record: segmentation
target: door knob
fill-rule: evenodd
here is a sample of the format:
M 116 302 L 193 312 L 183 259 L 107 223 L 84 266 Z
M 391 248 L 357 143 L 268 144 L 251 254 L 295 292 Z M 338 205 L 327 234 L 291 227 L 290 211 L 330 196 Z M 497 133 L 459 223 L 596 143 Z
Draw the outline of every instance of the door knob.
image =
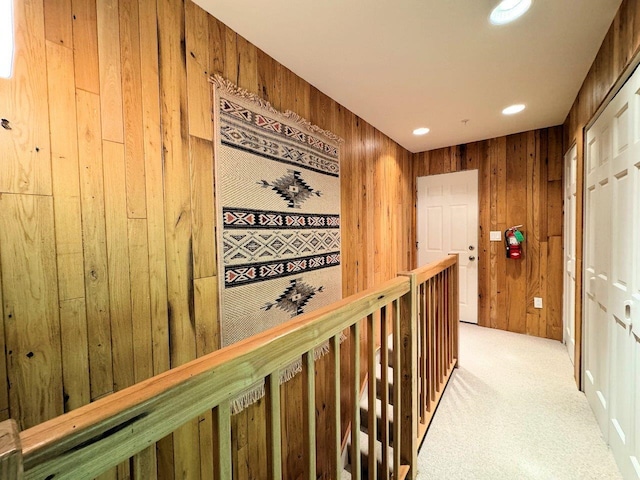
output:
M 476 257 L 474 256 L 469 256 L 469 260 L 472 261 L 474 261 Z

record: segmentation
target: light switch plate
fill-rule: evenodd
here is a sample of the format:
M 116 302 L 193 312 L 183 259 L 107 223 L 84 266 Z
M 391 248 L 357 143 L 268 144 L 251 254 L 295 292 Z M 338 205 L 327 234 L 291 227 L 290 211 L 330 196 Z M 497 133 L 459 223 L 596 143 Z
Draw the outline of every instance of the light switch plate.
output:
M 502 241 L 502 232 L 500 231 L 490 231 L 490 241 Z
M 543 308 L 543 301 L 541 297 L 534 297 L 534 308 L 541 309 Z

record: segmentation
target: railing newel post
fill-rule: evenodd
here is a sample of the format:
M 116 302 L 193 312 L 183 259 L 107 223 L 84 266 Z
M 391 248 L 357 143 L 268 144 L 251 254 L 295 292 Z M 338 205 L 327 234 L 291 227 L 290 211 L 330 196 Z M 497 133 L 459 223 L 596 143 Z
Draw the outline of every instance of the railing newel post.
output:
M 0 423 L 0 478 L 10 480 L 21 480 L 23 477 L 23 464 L 22 449 L 17 421 L 10 419 Z
M 410 291 L 400 298 L 400 335 L 402 340 L 401 361 L 402 372 L 400 389 L 401 395 L 401 434 L 400 449 L 402 461 L 410 466 L 409 478 L 416 480 L 417 476 L 418 422 L 419 422 L 417 377 L 417 315 L 418 285 L 416 272 L 409 272 L 400 274 L 409 278 L 410 286 Z
M 453 278 L 454 276 L 453 284 L 452 301 L 453 305 L 452 320 L 454 328 L 454 344 L 453 348 L 455 356 L 455 363 L 454 361 L 455 368 L 459 368 L 460 364 L 459 355 L 459 327 L 460 323 L 459 312 L 459 254 L 455 254 L 456 260 L 453 266 Z

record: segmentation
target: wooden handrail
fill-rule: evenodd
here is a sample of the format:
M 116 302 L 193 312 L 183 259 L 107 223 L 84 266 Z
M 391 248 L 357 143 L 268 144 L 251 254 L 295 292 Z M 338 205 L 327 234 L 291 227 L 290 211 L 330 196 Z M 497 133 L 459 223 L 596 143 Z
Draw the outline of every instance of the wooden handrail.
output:
M 22 452 L 20 438 L 17 423 L 12 419 L 0 423 L 0 478 L 5 479 L 18 479 L 22 478 L 23 470 Z
M 189 420 L 235 396 L 273 372 L 283 368 L 308 351 L 409 291 L 409 280 L 398 277 L 381 285 L 304 315 L 258 335 L 217 351 L 21 432 L 25 477 L 43 478 L 54 473 L 56 478 L 72 469 L 84 478 L 96 476 L 167 435 Z
M 426 414 L 417 412 L 419 406 L 433 408 L 426 400 L 435 384 L 440 396 L 457 358 L 457 287 L 457 255 L 452 255 L 370 289 L 304 315 L 257 335 L 168 371 L 17 434 L 14 423 L 6 422 L 0 425 L 13 434 L 11 446 L 0 443 L 0 466 L 11 469 L 7 478 L 19 478 L 23 466 L 25 478 L 92 478 L 147 448 L 188 421 L 214 408 L 213 420 L 218 432 L 217 467 L 222 478 L 226 478 L 231 469 L 230 456 L 231 429 L 229 408 L 230 400 L 257 382 L 265 379 L 268 407 L 268 434 L 272 444 L 270 455 L 280 455 L 279 394 L 278 382 L 280 370 L 299 358 L 303 357 L 304 395 L 311 405 L 314 399 L 313 349 L 326 341 L 330 341 L 336 373 L 334 399 L 339 404 L 340 333 L 348 328 L 359 339 L 360 321 L 366 319 L 371 339 L 378 331 L 387 333 L 388 308 L 392 307 L 393 316 L 391 320 L 394 347 L 394 385 L 394 438 L 402 443 L 401 448 L 394 448 L 393 471 L 415 477 L 416 453 L 419 443 L 418 416 L 423 426 Z M 315 429 L 314 408 L 306 411 L 307 476 L 315 477 L 315 439 L 309 436 Z M 419 302 L 428 302 L 423 292 L 432 291 L 441 288 L 436 300 L 440 306 L 426 312 Z M 351 359 L 354 372 L 360 369 L 359 341 L 355 341 Z M 282 466 L 279 458 L 271 461 L 269 468 L 273 478 L 281 478 Z M 434 340 L 439 351 L 431 354 L 437 365 L 425 357 L 426 342 Z M 359 435 L 352 432 L 354 463 L 359 468 Z M 359 425 L 359 408 L 356 401 L 350 413 L 353 428 Z M 340 408 L 337 404 L 335 444 L 340 445 Z M 376 326 L 373 315 L 382 309 L 384 326 Z M 358 396 L 360 375 L 356 374 L 353 381 L 354 396 Z M 367 371 L 374 367 L 373 352 L 368 351 Z M 388 445 L 388 426 L 383 432 L 383 444 Z M 370 402 L 375 398 L 375 386 L 370 386 Z M 383 406 L 388 403 L 388 390 L 383 393 Z M 382 357 L 383 365 L 389 362 L 386 352 Z M 340 454 L 337 450 L 334 458 L 339 462 Z
M 421 284 L 440 273 L 453 266 L 457 263 L 458 255 L 451 254 L 443 259 L 418 268 L 410 272 L 399 274 L 402 275 L 408 275 L 415 274 L 417 284 Z

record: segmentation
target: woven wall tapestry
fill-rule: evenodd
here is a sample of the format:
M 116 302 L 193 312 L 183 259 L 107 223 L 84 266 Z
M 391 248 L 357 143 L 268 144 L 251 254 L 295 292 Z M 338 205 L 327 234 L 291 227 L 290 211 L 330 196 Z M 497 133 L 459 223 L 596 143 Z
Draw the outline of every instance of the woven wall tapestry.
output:
M 220 314 L 222 347 L 227 346 L 287 321 L 298 315 L 342 299 L 341 266 L 339 148 L 340 138 L 310 124 L 293 112 L 279 113 L 267 102 L 217 75 L 211 79 L 214 86 L 215 145 L 218 257 L 220 284 Z M 263 381 L 232 402 L 232 411 L 236 413 L 264 396 Z M 302 369 L 298 360 L 282 372 L 281 381 L 286 381 Z M 329 349 L 326 344 L 316 350 L 316 359 Z

